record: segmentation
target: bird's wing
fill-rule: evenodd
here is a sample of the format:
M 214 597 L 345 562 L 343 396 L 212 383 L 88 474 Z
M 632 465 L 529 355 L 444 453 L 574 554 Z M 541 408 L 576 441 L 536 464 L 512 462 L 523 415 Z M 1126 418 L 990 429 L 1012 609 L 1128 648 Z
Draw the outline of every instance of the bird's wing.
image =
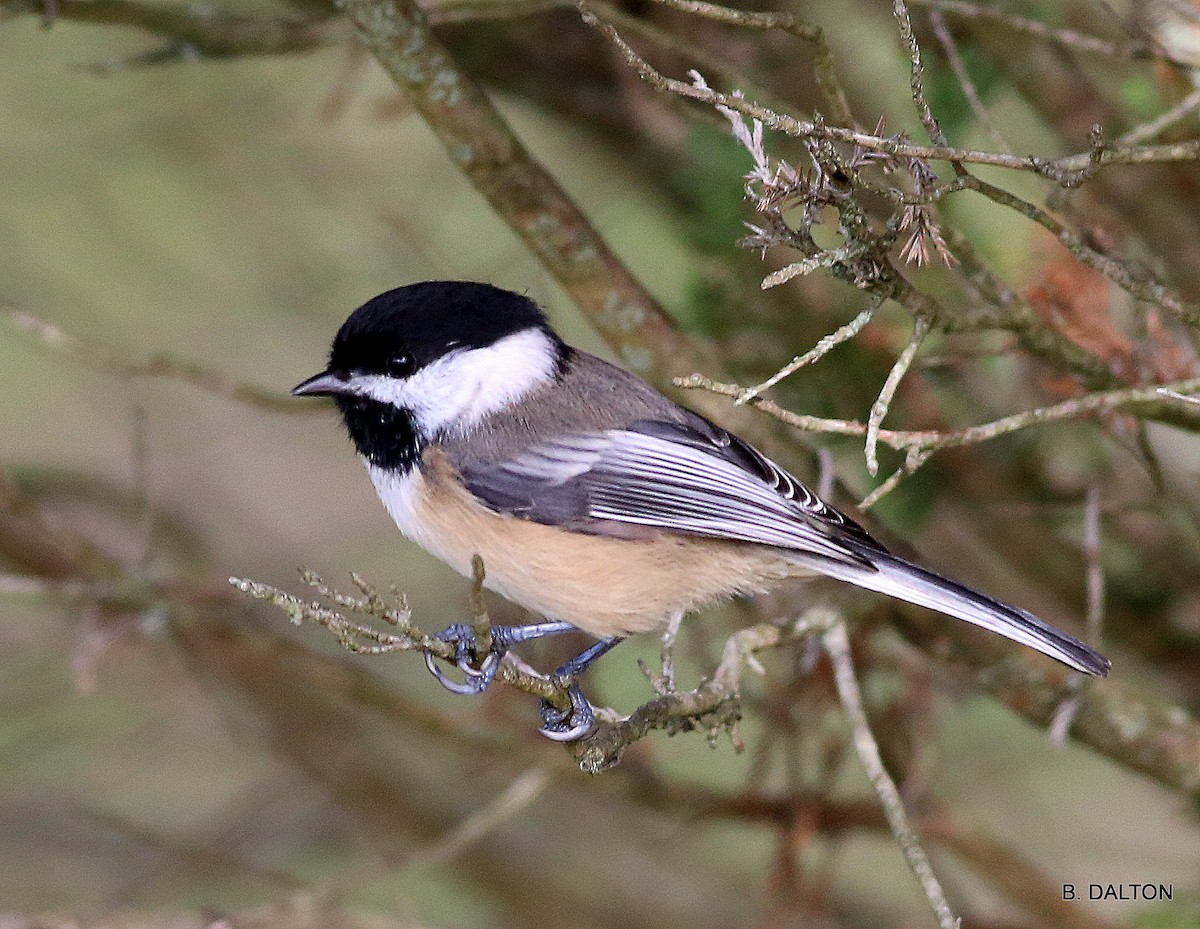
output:
M 695 416 L 695 422 L 637 421 L 622 429 L 571 435 L 531 445 L 509 459 L 464 467 L 462 476 L 468 489 L 489 508 L 511 515 L 591 534 L 622 534 L 621 526 L 636 526 L 792 549 L 818 560 L 870 568 L 871 561 L 861 550 L 883 550 L 857 524 L 823 502 L 800 481 L 732 435 Z
M 1031 647 L 1088 674 L 1105 675 L 1110 662 L 1092 648 L 1029 613 L 894 557 L 847 516 L 828 506 L 799 481 L 745 443 L 696 415 L 679 423 L 645 419 L 622 428 L 568 436 L 532 444 L 504 460 L 461 467 L 465 485 L 486 507 L 509 515 L 596 535 L 622 535 L 639 526 L 642 531 L 671 531 L 789 549 L 795 562 L 829 576 L 963 619 Z

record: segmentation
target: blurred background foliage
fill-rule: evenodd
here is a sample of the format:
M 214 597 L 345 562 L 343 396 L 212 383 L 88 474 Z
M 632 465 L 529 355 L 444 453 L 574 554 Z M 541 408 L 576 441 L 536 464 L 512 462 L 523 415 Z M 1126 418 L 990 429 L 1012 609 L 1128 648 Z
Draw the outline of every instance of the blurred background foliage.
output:
M 0 559 L 0 926 L 904 926 L 927 925 L 927 910 L 851 756 L 826 668 L 804 647 L 767 656 L 765 677 L 748 683 L 742 755 L 724 738 L 651 736 L 601 778 L 583 776 L 562 748 L 536 737 L 532 702 L 498 687 L 477 702 L 443 693 L 416 660 L 350 658 L 318 630 L 295 630 L 223 592 L 229 574 L 295 587 L 299 563 L 340 581 L 352 569 L 405 590 L 427 629 L 461 619 L 468 584 L 400 538 L 375 499 L 330 410 L 281 412 L 237 402 L 170 377 L 119 377 L 96 360 L 171 357 L 280 394 L 318 367 L 337 324 L 364 299 L 403 282 L 431 278 L 482 279 L 535 296 L 570 342 L 609 354 L 563 291 L 465 180 L 378 67 L 347 39 L 298 54 L 212 59 L 170 46 L 139 31 L 60 20 L 47 30 L 26 6 L 5 0 L 0 28 L 0 326 L 0 501 L 9 509 Z M 520 19 L 446 24 L 438 32 L 631 270 L 684 329 L 709 341 L 744 384 L 758 381 L 861 310 L 865 297 L 822 273 L 764 293 L 758 280 L 788 259 L 735 248 L 753 214 L 742 195 L 749 158 L 714 114 L 653 94 L 571 10 L 545 10 Z M 953 900 L 971 926 L 1200 926 L 1196 792 L 1173 791 L 1073 743 L 1061 747 L 884 630 L 858 643 L 880 739 Z M 879 503 L 872 528 L 911 543 L 930 563 L 1080 633 L 1084 608 L 1083 498 L 1102 487 L 1106 633 L 1119 679 L 1194 712 L 1200 702 L 1200 445 L 1194 432 L 1152 423 L 1140 447 L 1121 422 L 1061 424 L 941 455 Z M 960 52 L 985 105 L 1015 152 L 1083 151 L 1093 121 L 1116 137 L 1189 94 L 1187 74 L 1150 61 L 1109 61 L 964 18 L 952 21 Z M 1017 289 L 1078 310 L 1081 292 L 1101 301 L 1070 333 L 1099 357 L 1162 358 L 1142 307 L 1080 266 L 1040 228 L 981 199 L 948 202 L 944 214 Z M 899 393 L 888 422 L 906 428 L 961 427 L 1074 394 L 1071 379 L 991 333 L 938 336 Z M 1200 175 L 1194 165 L 1111 169 L 1062 204 L 1092 235 L 1112 237 L 1193 299 L 1200 295 Z M 792 2 L 787 8 L 823 26 L 855 111 L 920 137 L 890 9 L 876 0 Z M 853 341 L 781 384 L 775 395 L 790 410 L 863 420 L 909 330 L 908 314 L 890 305 Z M 786 35 L 742 32 L 633 0 L 622 12 L 716 56 L 802 111 L 816 107 L 809 50 Z M 628 711 L 650 695 L 635 660 L 657 658 L 657 642 L 630 642 L 596 668 L 590 687 L 597 700 Z M 944 61 L 929 51 L 929 98 L 949 138 L 967 148 L 992 144 Z M 1142 8 L 1030 2 L 1011 6 L 1053 26 L 1112 35 Z M 737 605 L 686 626 L 680 656 L 689 682 L 711 669 L 730 625 L 746 619 Z M 1171 884 L 1172 902 L 1061 902 L 1064 884 Z M 861 498 L 870 488 L 859 439 L 821 437 L 844 484 Z M 91 557 L 123 595 L 92 599 L 55 583 Z M 31 315 L 82 341 L 77 354 L 13 321 Z M 223 10 L 325 16 L 317 0 L 280 9 L 223 0 Z M 913 270 L 929 291 L 954 300 L 953 268 Z M 1034 200 L 1045 188 L 1036 178 L 979 170 Z M 36 552 L 27 519 L 74 551 Z M 673 75 L 695 62 L 660 48 L 654 61 Z M 531 650 L 538 665 L 553 667 L 570 643 Z M 771 138 L 773 153 L 803 164 L 798 142 Z M 1180 375 L 1195 371 L 1195 353 L 1178 339 Z M 494 619 L 516 618 L 515 608 L 493 599 Z M 1195 116 L 1171 132 L 1195 135 Z

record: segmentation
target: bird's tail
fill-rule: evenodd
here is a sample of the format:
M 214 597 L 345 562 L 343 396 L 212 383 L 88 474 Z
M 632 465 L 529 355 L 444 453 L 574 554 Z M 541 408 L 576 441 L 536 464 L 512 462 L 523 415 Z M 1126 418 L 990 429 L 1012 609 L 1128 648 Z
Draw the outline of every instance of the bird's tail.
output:
M 1088 645 L 1044 622 L 1029 612 L 1007 604 L 879 550 L 871 549 L 859 553 L 874 566 L 874 570 L 837 563 L 825 563 L 818 568 L 822 573 L 867 589 L 922 606 L 977 625 L 1030 647 L 1079 671 L 1096 676 L 1106 676 L 1112 662 Z

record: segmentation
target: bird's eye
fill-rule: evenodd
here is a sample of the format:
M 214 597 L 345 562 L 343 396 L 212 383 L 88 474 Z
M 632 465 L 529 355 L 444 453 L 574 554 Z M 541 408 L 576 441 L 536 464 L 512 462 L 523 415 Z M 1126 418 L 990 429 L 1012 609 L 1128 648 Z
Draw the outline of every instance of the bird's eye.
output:
M 393 353 L 386 361 L 385 370 L 386 374 L 392 377 L 402 378 L 412 374 L 416 367 L 415 360 L 409 351 L 400 350 Z

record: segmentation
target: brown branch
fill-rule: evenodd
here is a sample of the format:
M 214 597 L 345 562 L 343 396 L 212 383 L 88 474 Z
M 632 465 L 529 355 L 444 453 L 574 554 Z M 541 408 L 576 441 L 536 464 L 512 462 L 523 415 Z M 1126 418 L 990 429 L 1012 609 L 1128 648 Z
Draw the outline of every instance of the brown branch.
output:
M 822 122 L 800 120 L 777 112 L 752 100 L 664 76 L 633 50 L 609 24 L 600 19 L 584 1 L 579 4 L 584 21 L 613 43 L 627 63 L 649 84 L 659 90 L 712 105 L 726 107 L 761 121 L 765 126 L 795 137 L 820 139 L 851 144 L 868 151 L 899 157 L 978 164 L 1034 173 L 1058 181 L 1088 168 L 1122 164 L 1163 163 L 1200 160 L 1200 139 L 1168 144 L 1104 149 L 1098 156 L 1093 150 L 1059 158 L 1023 156 L 938 145 L 918 145 L 897 137 L 884 137 Z
M 888 610 L 887 621 L 925 653 L 937 656 L 939 664 L 954 670 L 1038 727 L 1049 727 L 1064 700 L 1075 698 L 1078 702 L 1069 735 L 1125 767 L 1196 799 L 1200 799 L 1200 723 L 1183 707 L 1141 693 L 1117 680 L 1090 680 L 1078 687 L 1076 673 L 1035 655 L 1011 649 L 984 635 L 961 635 L 958 625 L 920 611 L 898 605 Z
M 821 27 L 806 23 L 789 13 L 745 11 L 698 0 L 654 0 L 669 7 L 722 23 L 763 30 L 781 30 L 812 44 L 815 52 L 814 77 L 830 109 L 830 114 L 836 121 L 849 125 L 855 123 L 847 96 L 837 75 L 835 62 Z
M 25 495 L 14 480 L 0 469 L 0 558 L 15 567 L 30 574 L 32 578 L 10 578 L 18 582 L 32 580 L 36 583 L 49 582 L 66 582 L 112 577 L 114 563 L 87 540 L 75 532 L 53 524 L 47 520 L 35 501 Z
M 310 405 L 298 403 L 290 396 L 273 392 L 214 371 L 196 363 L 161 354 L 142 360 L 131 360 L 84 341 L 53 324 L 0 300 L 0 319 L 22 332 L 36 338 L 43 346 L 92 368 L 122 378 L 157 378 L 180 381 L 214 395 L 252 407 L 285 414 L 303 414 L 315 412 L 316 408 Z
M 1137 298 L 1165 308 L 1185 323 L 1192 326 L 1200 326 L 1200 306 L 1184 300 L 1178 293 L 1155 281 L 1144 279 L 1136 275 L 1122 262 L 1093 249 L 1084 240 L 1043 209 L 1001 188 L 971 175 L 960 179 L 966 188 L 978 192 L 994 202 L 1020 213 L 1050 232 L 1083 263 L 1101 272 L 1108 279 Z
M 1095 54 L 1110 59 L 1159 60 L 1189 69 L 1195 66 L 1194 62 L 1175 57 L 1158 45 L 1147 42 L 1113 41 L 1074 30 L 1050 26 L 1042 22 L 1018 15 L 992 4 L 965 2 L 961 0 L 908 0 L 913 4 L 951 13 L 960 17 L 999 23 L 1012 30 L 1066 47 Z
M 653 378 L 682 368 L 682 359 L 694 355 L 695 348 L 670 324 L 660 307 L 620 262 L 580 210 L 542 166 L 527 151 L 475 81 L 460 68 L 430 28 L 427 16 L 412 0 L 349 0 L 343 5 L 358 34 L 442 142 L 450 157 L 497 213 L 514 230 L 632 368 Z
M 148 4 L 124 0 L 55 0 L 54 18 L 80 22 L 131 27 L 187 45 L 205 57 L 277 55 L 308 51 L 348 37 L 349 31 L 343 21 L 329 18 L 309 19 L 260 13 L 246 14 L 225 10 L 205 4 L 182 5 Z M 0 0 L 0 9 L 16 15 L 42 15 L 45 6 L 37 0 Z

